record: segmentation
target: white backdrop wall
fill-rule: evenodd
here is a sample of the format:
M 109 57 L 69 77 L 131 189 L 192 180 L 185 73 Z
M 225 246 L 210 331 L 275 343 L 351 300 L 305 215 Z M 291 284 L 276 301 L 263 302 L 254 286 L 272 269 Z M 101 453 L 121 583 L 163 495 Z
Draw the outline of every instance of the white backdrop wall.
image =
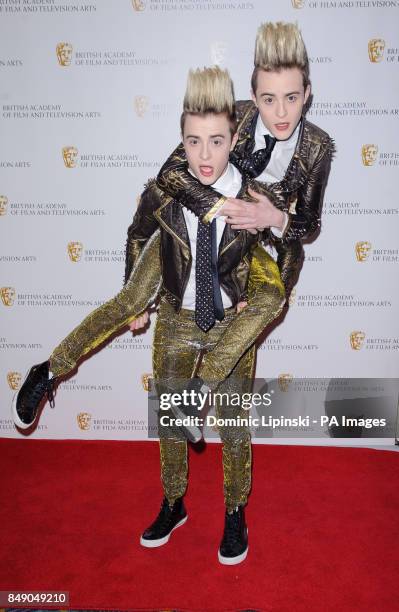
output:
M 298 21 L 310 55 L 314 101 L 307 117 L 330 133 L 338 146 L 325 198 L 322 232 L 316 241 L 306 246 L 306 260 L 285 320 L 268 335 L 258 353 L 257 377 L 274 378 L 286 373 L 295 377 L 396 377 L 398 372 L 398 182 L 399 148 L 398 139 L 399 1 L 221 0 L 75 0 L 0 0 L 0 258 L 1 316 L 0 349 L 1 434 L 5 437 L 19 437 L 10 420 L 10 402 L 27 368 L 47 358 L 56 344 L 92 309 L 116 293 L 123 283 L 125 238 L 143 186 L 179 141 L 179 117 L 188 68 L 216 64 L 229 68 L 235 83 L 237 99 L 248 99 L 254 40 L 259 23 L 268 20 Z M 81 365 L 78 375 L 59 387 L 55 409 L 46 408 L 33 438 L 142 439 L 147 438 L 147 397 L 141 375 L 150 373 L 154 314 L 149 331 L 134 335 L 127 331 Z M 72 241 L 81 243 L 80 257 L 74 262 L 67 248 Z M 64 147 L 73 161 L 71 168 L 63 156 Z

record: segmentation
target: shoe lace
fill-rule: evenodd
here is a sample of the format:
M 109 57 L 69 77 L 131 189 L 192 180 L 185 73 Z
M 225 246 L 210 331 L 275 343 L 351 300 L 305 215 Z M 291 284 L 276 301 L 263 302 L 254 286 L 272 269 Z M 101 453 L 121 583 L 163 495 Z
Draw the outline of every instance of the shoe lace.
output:
M 168 501 L 165 498 L 162 502 L 161 506 L 160 511 L 152 526 L 166 527 L 171 520 L 172 516 L 172 510 L 169 505 Z
M 55 382 L 52 378 L 38 385 L 31 395 L 32 402 L 33 404 L 37 403 L 37 400 L 41 398 L 44 391 L 46 394 L 51 408 L 54 408 L 55 404 L 54 397 L 54 392 Z
M 223 539 L 226 543 L 231 544 L 235 542 L 239 536 L 240 532 L 240 513 L 237 511 L 230 513 L 227 512 Z

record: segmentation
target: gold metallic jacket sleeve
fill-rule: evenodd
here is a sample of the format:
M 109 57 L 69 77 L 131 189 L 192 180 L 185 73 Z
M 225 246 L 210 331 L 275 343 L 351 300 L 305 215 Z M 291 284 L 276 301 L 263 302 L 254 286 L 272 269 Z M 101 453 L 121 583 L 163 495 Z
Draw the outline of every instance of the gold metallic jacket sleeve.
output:
M 159 226 L 157 220 L 152 214 L 161 204 L 161 195 L 156 185 L 154 180 L 150 180 L 140 198 L 137 210 L 132 223 L 128 228 L 125 253 L 125 275 L 124 282 L 127 282 L 134 266 L 147 241 Z
M 187 161 L 183 145 L 181 143 L 169 157 L 162 167 L 157 178 L 157 186 L 164 192 L 170 196 L 180 201 L 182 205 L 190 210 L 205 223 L 209 223 L 212 218 L 225 202 L 226 198 L 210 187 L 204 186 L 193 176 L 188 171 Z

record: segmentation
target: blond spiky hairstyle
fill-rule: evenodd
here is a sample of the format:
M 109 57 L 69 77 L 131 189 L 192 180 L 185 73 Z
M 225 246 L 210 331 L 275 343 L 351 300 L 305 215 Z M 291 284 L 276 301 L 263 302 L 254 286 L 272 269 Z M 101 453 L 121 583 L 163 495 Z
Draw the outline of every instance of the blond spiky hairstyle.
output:
M 211 113 L 220 114 L 224 113 L 228 116 L 232 131 L 234 134 L 236 121 L 234 90 L 231 78 L 227 70 L 223 70 L 217 66 L 200 69 L 190 70 L 188 75 L 186 91 L 183 103 L 183 113 L 181 119 L 181 128 L 183 133 L 185 118 L 187 114 L 205 115 Z
M 251 83 L 253 91 L 256 92 L 257 82 L 257 75 L 259 70 L 272 71 L 278 71 L 285 68 L 298 68 L 302 71 L 304 88 L 310 83 L 309 74 L 309 62 L 304 42 L 297 24 L 291 23 L 277 22 L 275 23 L 269 22 L 261 25 L 258 30 L 255 46 L 255 51 L 254 62 L 255 68 L 252 76 Z

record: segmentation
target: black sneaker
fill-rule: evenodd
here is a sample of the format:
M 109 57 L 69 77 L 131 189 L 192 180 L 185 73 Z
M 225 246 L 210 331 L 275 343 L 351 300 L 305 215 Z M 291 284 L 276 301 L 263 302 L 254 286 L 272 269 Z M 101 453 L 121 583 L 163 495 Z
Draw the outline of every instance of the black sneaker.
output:
M 35 422 L 39 415 L 39 409 L 45 396 L 47 397 L 51 407 L 54 407 L 54 397 L 53 393 L 55 385 L 59 380 L 56 378 L 49 379 L 49 362 L 47 361 L 33 366 L 28 373 L 20 390 L 14 396 L 12 404 L 12 414 L 13 420 L 16 426 L 21 429 L 26 429 L 32 426 Z
M 144 532 L 140 539 L 141 545 L 145 547 L 158 547 L 167 543 L 173 530 L 184 524 L 188 517 L 183 501 L 182 496 L 181 498 L 176 499 L 172 507 L 169 506 L 168 500 L 164 498 L 162 503 L 160 512 L 155 520 Z
M 224 532 L 222 541 L 219 548 L 218 555 L 219 562 L 226 565 L 234 565 L 240 563 L 246 558 L 248 550 L 248 531 L 245 520 L 244 507 L 239 505 L 231 514 L 226 509 Z

